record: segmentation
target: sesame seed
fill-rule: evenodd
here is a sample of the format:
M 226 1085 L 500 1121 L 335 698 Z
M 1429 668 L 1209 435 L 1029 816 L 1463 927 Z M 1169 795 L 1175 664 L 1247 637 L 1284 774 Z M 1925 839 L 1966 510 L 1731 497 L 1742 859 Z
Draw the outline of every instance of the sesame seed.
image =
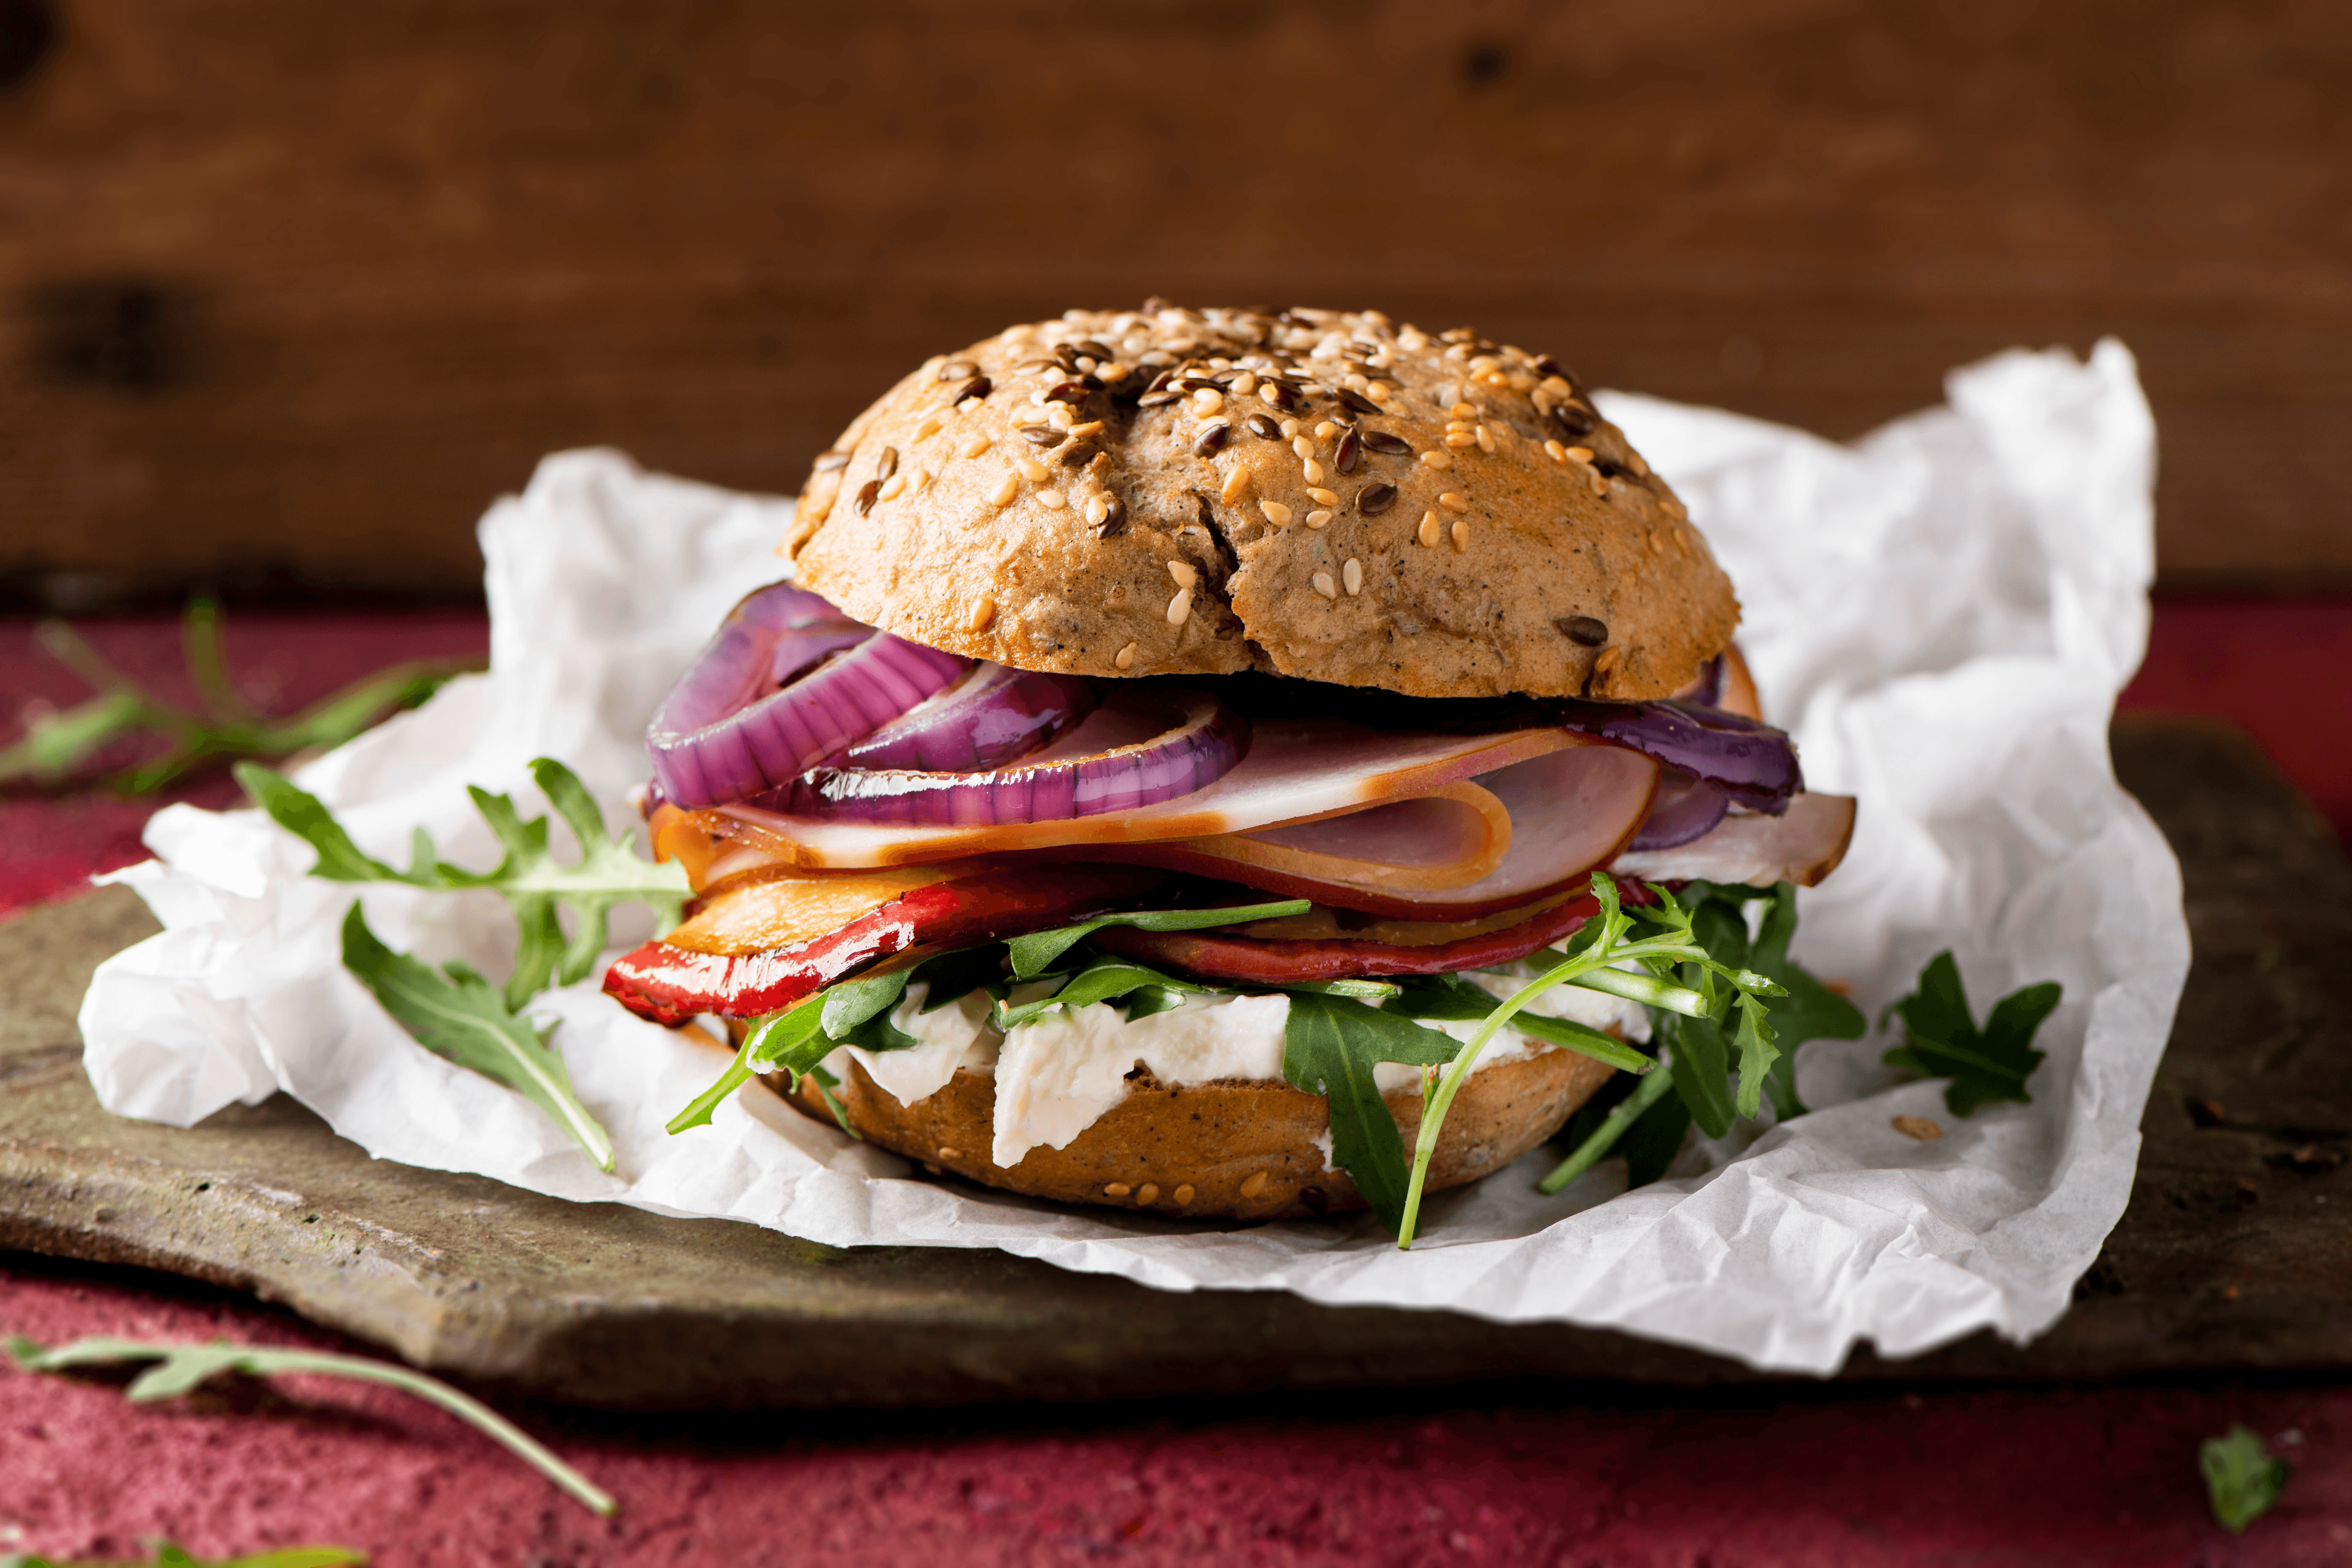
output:
M 1191 1183 L 1178 1185 L 1171 1196 L 1173 1203 L 1179 1207 L 1187 1207 L 1192 1202 L 1195 1196 L 1195 1188 Z
M 1556 396 L 1566 397 L 1574 390 L 1569 381 L 1558 374 L 1547 376 L 1540 384 L 1543 389 Z
M 1126 1197 L 1132 1190 L 1129 1184 L 1121 1182 L 1114 1182 L 1106 1185 L 1103 1190 L 1107 1196 L 1114 1197 Z
M 1000 507 L 1009 504 L 1018 493 L 1019 482 L 1017 475 L 1007 472 L 988 497 L 992 504 Z
M 1582 446 L 1572 446 L 1565 448 L 1566 456 L 1579 463 L 1590 464 L 1593 461 L 1594 454 L 1591 448 Z
M 1310 457 L 1303 463 L 1303 476 L 1309 485 L 1317 485 L 1321 483 L 1326 476 L 1320 464 Z
M 1090 496 L 1085 502 L 1083 510 L 1090 525 L 1098 526 L 1108 517 L 1109 504 L 1108 499 L 1099 496 Z
M 937 1158 L 943 1163 L 953 1161 L 961 1157 L 961 1152 L 952 1146 L 941 1145 L 937 1152 Z
M 1615 668 L 1620 661 L 1622 650 L 1616 644 L 1603 649 L 1594 663 L 1593 671 L 1595 674 L 1604 675 Z
M 939 420 L 934 417 L 927 417 L 918 428 L 916 434 L 917 441 L 926 439 L 938 433 L 941 427 Z
M 1608 482 L 1596 472 L 1590 475 L 1589 481 L 1592 494 L 1597 497 L 1605 497 L 1609 494 Z
M 1239 1192 L 1244 1197 L 1255 1197 L 1263 1193 L 1268 1184 L 1269 1173 L 1264 1169 L 1254 1173 L 1240 1184 Z
M 904 475 L 894 475 L 880 489 L 878 498 L 885 501 L 893 499 L 905 491 L 908 481 Z
M 1034 326 L 1028 324 L 1016 324 L 1007 328 L 1000 334 L 1002 340 L 1008 342 L 1019 342 L 1027 340 L 1034 335 Z
M 1156 1202 L 1159 1196 L 1159 1190 L 1156 1184 L 1147 1182 L 1136 1190 L 1135 1197 L 1139 1205 L 1149 1206 Z
M 1465 497 L 1457 493 L 1448 492 L 1441 495 L 1438 498 L 1439 505 L 1449 510 L 1456 512 L 1466 512 L 1469 505 Z
M 1432 450 L 1421 453 L 1419 460 L 1423 465 L 1433 469 L 1441 470 L 1451 468 L 1453 462 L 1451 456 L 1444 451 Z
M 1213 388 L 1203 388 L 1193 393 L 1192 405 L 1197 416 L 1205 416 L 1216 413 L 1222 409 L 1224 400 L 1223 392 Z
M 1397 347 L 1412 352 L 1417 352 L 1428 347 L 1429 340 L 1417 327 L 1408 324 L 1399 331 L 1397 338 Z
M 1286 418 L 1280 423 L 1280 433 L 1284 439 L 1292 439 L 1297 436 L 1302 427 L 1301 422 L 1294 418 Z
M 1451 533 L 1454 547 L 1457 553 L 1466 552 L 1468 531 L 1466 519 L 1457 517 L 1453 524 Z
M 985 453 L 992 444 L 991 438 L 984 434 L 974 434 L 961 450 L 961 455 L 967 458 L 976 457 Z
M 1022 476 L 1033 483 L 1041 483 L 1047 478 L 1049 471 L 1044 465 L 1025 456 L 1018 461 L 1017 466 Z
M 1257 393 L 1261 400 L 1270 404 L 1281 406 L 1286 397 L 1290 395 L 1286 388 L 1278 382 L 1268 380 L 1258 385 Z
M 1662 555 L 1666 548 L 1663 535 L 1652 530 L 1647 536 L 1647 545 L 1652 553 Z
M 1221 493 L 1221 503 L 1229 506 L 1234 505 L 1246 493 L 1250 484 L 1250 469 L 1237 463 L 1225 477 Z
M 1547 439 L 1544 443 L 1544 448 L 1555 462 L 1565 462 L 1567 455 L 1567 449 L 1557 440 Z
M 1328 421 L 1323 421 L 1316 426 L 1313 433 L 1318 441 L 1328 441 L 1339 433 L 1339 427 Z
M 1446 446 L 1457 449 L 1466 448 L 1477 444 L 1477 436 L 1470 431 L 1458 430 L 1450 432 L 1444 437 Z
M 1270 500 L 1260 500 L 1260 509 L 1268 521 L 1276 527 L 1286 527 L 1292 519 L 1291 508 L 1281 503 Z
M 1292 442 L 1292 447 L 1296 455 L 1302 459 L 1311 458 L 1316 451 L 1314 442 L 1307 435 L 1298 435 Z
M 1069 429 L 1069 434 L 1074 438 L 1085 438 L 1100 433 L 1105 427 L 1103 421 L 1096 420 L 1072 425 Z
M 1181 588 L 1171 599 L 1166 610 L 1166 619 L 1169 624 L 1180 627 L 1184 624 L 1191 612 L 1193 592 L 1191 587 Z
M 1360 594 L 1363 579 L 1363 572 L 1360 560 L 1351 557 L 1343 565 L 1341 578 L 1345 591 L 1351 597 Z
M 1418 529 L 1417 536 L 1422 546 L 1433 548 L 1439 542 L 1441 532 L 1439 520 L 1434 511 L 1425 511 Z
M 1337 600 L 1338 589 L 1330 574 L 1323 571 L 1318 571 L 1311 576 L 1310 582 L 1314 591 L 1328 600 Z
M 973 604 L 967 619 L 967 630 L 976 632 L 986 629 L 992 622 L 995 615 L 997 607 L 992 596 L 982 595 Z
M 1329 489 L 1318 487 L 1310 487 L 1308 493 L 1311 498 L 1322 507 L 1337 507 L 1339 498 L 1337 494 Z M 1319 473 L 1310 473 L 1310 477 L 1320 477 Z M 1310 471 L 1316 465 L 1309 465 Z
M 1122 671 L 1132 668 L 1136 661 L 1139 649 L 1139 643 L 1130 642 L 1120 649 L 1114 658 L 1115 666 Z
M 1496 436 L 1486 424 L 1482 424 L 1476 429 L 1475 439 L 1482 451 L 1491 454 L 1496 450 Z
M 1066 498 L 1062 491 L 1049 489 L 1038 492 L 1036 498 L 1040 504 L 1052 510 L 1058 510 L 1066 506 Z
M 1660 508 L 1666 516 L 1677 521 L 1685 520 L 1688 514 L 1685 507 L 1678 500 L 1670 497 L 1660 501 Z
M 1232 393 L 1236 396 L 1247 396 L 1254 392 L 1257 385 L 1257 379 L 1255 375 L 1244 371 L 1240 376 L 1236 377 L 1231 387 Z
M 1199 574 L 1197 569 L 1183 560 L 1171 559 L 1166 564 L 1171 577 L 1179 587 L 1189 589 L 1193 587 L 1198 583 Z
M 1066 404 L 1057 402 L 1046 405 L 1046 413 L 1049 423 L 1056 431 L 1068 432 L 1075 421 L 1075 415 L 1071 408 Z
M 1454 402 L 1448 412 L 1454 419 L 1467 420 L 1475 419 L 1478 413 L 1476 407 L 1469 402 L 1457 401 Z
M 1371 382 L 1364 389 L 1366 396 L 1377 403 L 1385 404 L 1393 400 L 1395 390 L 1386 383 L 1375 381 Z
M 915 491 L 919 492 L 928 487 L 935 476 L 929 469 L 919 465 L 916 469 L 912 487 Z

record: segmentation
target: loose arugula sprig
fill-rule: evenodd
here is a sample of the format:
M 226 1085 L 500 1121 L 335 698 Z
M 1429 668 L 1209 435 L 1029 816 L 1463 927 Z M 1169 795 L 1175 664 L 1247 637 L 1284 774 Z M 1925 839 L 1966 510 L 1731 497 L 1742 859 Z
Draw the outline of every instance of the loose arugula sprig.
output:
M 154 1343 L 99 1335 L 49 1349 L 18 1334 L 5 1339 L 6 1351 L 20 1370 L 54 1375 L 89 1366 L 141 1362 L 158 1363 L 139 1375 L 124 1392 L 132 1403 L 147 1403 L 185 1396 L 212 1377 L 232 1372 L 259 1378 L 291 1373 L 315 1373 L 390 1386 L 436 1405 L 492 1437 L 594 1512 L 607 1518 L 617 1512 L 617 1501 L 520 1429 L 485 1405 L 438 1379 L 388 1362 L 336 1354 L 238 1345 L 221 1342 L 199 1345 Z
M 1495 1008 L 1425 1094 L 1409 1183 L 1395 1231 L 1401 1250 L 1412 1247 L 1427 1174 L 1448 1110 L 1486 1044 L 1528 1003 L 1559 985 L 1574 984 L 1641 1001 L 1665 1018 L 1706 1023 L 1717 1040 L 1724 1025 L 1730 1022 L 1738 1061 L 1738 1110 L 1749 1116 L 1759 1111 L 1765 1077 L 1780 1052 L 1768 1017 L 1768 999 L 1788 995 L 1786 988 L 1755 970 L 1724 965 L 1708 951 L 1694 929 L 1694 912 L 1665 889 L 1651 885 L 1655 905 L 1624 908 L 1613 880 L 1596 872 L 1591 884 L 1600 912 L 1581 928 L 1555 965 Z M 1676 1088 L 1688 1096 L 1729 1097 L 1729 1091 L 1720 1072 L 1709 1083 L 1699 1065 L 1685 1066 L 1685 1052 L 1667 1052 Z
M 577 776 L 557 760 L 541 757 L 530 764 L 532 778 L 571 829 L 583 852 L 576 864 L 563 865 L 551 854 L 548 817 L 524 821 L 510 797 L 468 786 L 470 796 L 505 852 L 499 866 L 478 873 L 442 860 L 425 829 L 413 834 L 411 865 L 404 872 L 362 852 L 321 801 L 277 772 L 251 761 L 236 765 L 236 775 L 257 806 L 315 849 L 314 877 L 349 883 L 387 882 L 436 890 L 490 889 L 503 895 L 515 914 L 520 932 L 515 963 L 502 991 L 461 962 L 439 970 L 387 947 L 372 933 L 356 902 L 343 924 L 343 961 L 394 1017 L 426 1049 L 515 1089 L 542 1107 L 606 1171 L 614 1166 L 610 1134 L 576 1097 L 561 1058 L 520 1009 L 551 983 L 571 984 L 586 977 L 607 941 L 610 911 L 625 902 L 648 904 L 666 928 L 678 918 L 688 890 L 681 866 L 637 857 L 627 831 L 608 838 L 602 812 Z M 559 914 L 565 907 L 574 914 L 574 935 L 565 939 Z
M 68 709 L 31 715 L 24 737 L 0 751 L 0 783 L 58 784 L 73 777 L 108 746 L 129 736 L 152 736 L 169 743 L 163 754 L 112 775 L 110 785 L 123 795 L 148 794 L 209 763 L 229 758 L 283 756 L 339 746 L 392 712 L 421 703 L 456 674 L 483 667 L 478 660 L 428 660 L 397 664 L 355 682 L 289 718 L 267 718 L 244 700 L 228 674 L 216 605 L 202 598 L 192 602 L 182 625 L 186 661 L 205 706 L 194 712 L 167 704 L 101 656 L 77 630 L 63 622 L 44 622 L 36 633 L 46 650 L 98 690 L 98 695 Z
M 2277 1501 L 2288 1477 L 2288 1467 L 2271 1454 L 2257 1434 L 2241 1423 L 2236 1425 L 2225 1436 L 2206 1440 L 2200 1448 L 2200 1462 L 2215 1521 L 2232 1533 L 2240 1533 Z
M 363 1550 L 337 1546 L 311 1546 L 281 1548 L 220 1560 L 194 1558 L 169 1539 L 153 1542 L 154 1557 L 143 1561 L 123 1560 L 55 1559 L 37 1554 L 0 1553 L 0 1568 L 366 1568 L 371 1557 Z
M 1904 1019 L 1906 1040 L 1885 1055 L 1885 1063 L 1952 1079 L 1944 1097 L 1952 1115 L 1966 1117 L 1985 1103 L 1998 1101 L 2030 1102 L 2025 1082 L 2047 1054 L 2031 1047 L 2035 1032 L 2061 1000 L 2061 985 L 2050 981 L 2024 988 L 1998 1001 L 1981 1031 L 1975 1025 L 1953 955 L 1948 950 L 1935 956 L 1923 970 L 1916 991 L 1895 1003 L 1889 1011 Z

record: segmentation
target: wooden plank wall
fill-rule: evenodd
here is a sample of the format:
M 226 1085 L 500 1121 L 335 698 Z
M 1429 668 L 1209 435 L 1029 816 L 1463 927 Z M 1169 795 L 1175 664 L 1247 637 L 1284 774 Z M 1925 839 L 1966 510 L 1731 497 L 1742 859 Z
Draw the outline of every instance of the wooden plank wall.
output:
M 1647 0 L 1640 5 L 1133 0 L 1087 9 L 1015 0 L 845 5 L 251 0 L 0 0 L 0 574 L 14 597 L 70 606 L 209 580 L 246 593 L 464 592 L 476 581 L 475 518 L 549 449 L 610 442 L 657 466 L 735 486 L 783 491 L 861 404 L 922 356 L 1071 302 L 1372 303 L 1432 329 L 1461 323 L 1559 355 L 1595 382 L 1727 405 L 1844 437 L 1937 398 L 1944 369 L 2008 346 L 2126 341 L 2138 355 L 2161 422 L 2161 570 L 2171 586 L 2352 586 L 2352 11 L 2336 0 Z

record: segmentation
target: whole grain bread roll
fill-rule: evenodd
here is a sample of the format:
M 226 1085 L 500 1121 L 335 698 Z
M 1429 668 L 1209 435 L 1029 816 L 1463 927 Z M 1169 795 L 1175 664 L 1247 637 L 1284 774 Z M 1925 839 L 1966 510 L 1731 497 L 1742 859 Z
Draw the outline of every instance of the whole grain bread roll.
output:
M 1554 361 L 1460 329 L 1431 336 L 1370 311 L 1181 309 L 1154 301 L 1139 312 L 1073 311 L 925 362 L 863 413 L 817 463 L 782 548 L 801 582 L 860 620 L 934 647 L 1029 669 L 1106 677 L 1260 671 L 1423 696 L 1580 695 L 1625 701 L 1672 695 L 1727 645 L 1739 617 L 1731 586 L 1671 490 Z
M 961 1069 L 945 1087 L 908 1106 L 877 1085 L 853 1059 L 835 1093 L 853 1129 L 875 1145 L 990 1186 L 1043 1198 L 1152 1210 L 1165 1215 L 1264 1219 L 1300 1218 L 1367 1207 L 1346 1172 L 1326 1168 L 1327 1101 L 1280 1082 L 1229 1081 L 1191 1085 L 1161 1084 L 1144 1072 L 1132 1079 L 1128 1095 L 1060 1150 L 1039 1145 L 1009 1169 L 992 1162 L 994 1073 Z M 1555 1133 L 1616 1070 L 1573 1052 L 1546 1049 L 1471 1073 L 1452 1103 L 1432 1160 L 1427 1191 L 1460 1185 L 1498 1171 Z M 1408 1161 L 1422 1111 L 1419 1092 L 1407 1090 L 1384 1097 L 1400 1127 Z M 813 1118 L 832 1121 L 813 1076 L 794 1094 L 786 1075 L 766 1080 Z

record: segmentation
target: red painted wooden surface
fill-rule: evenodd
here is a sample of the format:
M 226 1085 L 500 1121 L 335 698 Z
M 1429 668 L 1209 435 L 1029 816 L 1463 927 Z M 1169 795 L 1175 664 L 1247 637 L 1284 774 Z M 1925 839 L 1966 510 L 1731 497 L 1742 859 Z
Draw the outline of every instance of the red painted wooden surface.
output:
M 208 1553 L 320 1540 L 365 1546 L 384 1564 L 1045 1563 L 1424 1564 L 2336 1563 L 2352 1562 L 2352 1388 L 2230 1383 L 2066 1389 L 1700 1396 L 1550 1389 L 1340 1396 L 1165 1410 L 1006 1411 L 892 1417 L 811 1415 L 649 1421 L 522 1411 L 524 1419 L 625 1502 L 619 1521 L 596 1521 L 471 1432 L 397 1396 L 310 1380 L 157 1407 L 130 1407 L 112 1386 L 0 1373 L 0 1552 L 127 1552 L 155 1533 Z M 2126 706 L 2210 712 L 2244 723 L 2339 826 L 2352 829 L 2352 687 L 2335 677 L 2352 655 L 2352 604 L 2187 601 L 2159 605 L 2151 654 Z M 331 1338 L 276 1311 L 172 1281 L 0 1254 L 0 1329 L 51 1343 L 89 1333 L 328 1344 Z M 449 615 L 246 618 L 231 623 L 232 659 L 256 674 L 257 699 L 290 706 L 394 658 L 479 650 L 480 619 Z M 0 910 L 68 894 L 89 872 L 136 859 L 142 803 L 0 797 Z M 2252 1425 L 2298 1467 L 2280 1509 L 2239 1539 L 2207 1519 L 2195 1446 L 2237 1420 Z M 0 712 L 81 695 L 34 649 L 27 624 L 0 624 Z M 165 685 L 178 657 L 173 627 L 146 620 L 93 629 L 109 656 Z M 210 805 L 234 793 L 216 781 L 184 793 Z

